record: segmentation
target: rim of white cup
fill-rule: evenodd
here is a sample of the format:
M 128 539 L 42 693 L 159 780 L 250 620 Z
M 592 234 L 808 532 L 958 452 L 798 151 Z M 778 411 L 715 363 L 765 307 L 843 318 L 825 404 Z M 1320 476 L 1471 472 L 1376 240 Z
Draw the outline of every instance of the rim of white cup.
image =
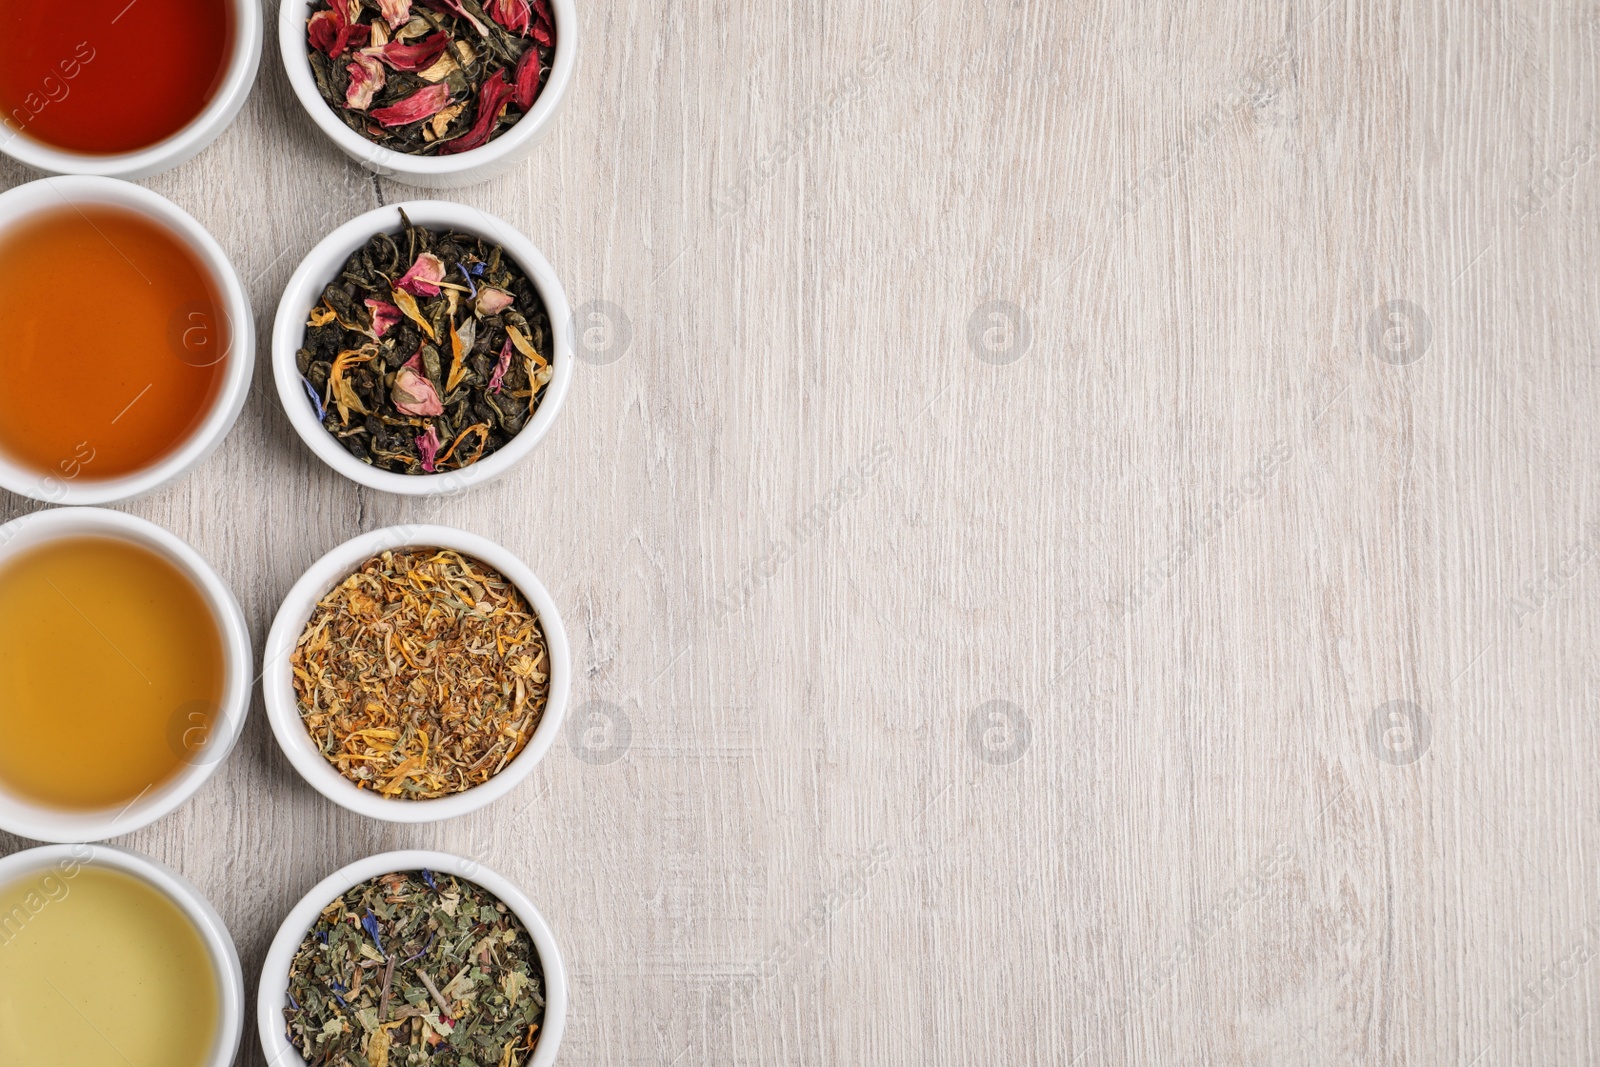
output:
M 230 0 L 234 22 L 233 48 L 223 75 L 206 107 L 184 127 L 158 143 L 126 153 L 98 154 L 80 153 L 54 147 L 0 122 L 0 131 L 11 131 L 11 135 L 0 142 L 0 151 L 28 166 L 56 175 L 95 175 L 132 180 L 156 175 L 187 161 L 213 142 L 232 122 L 247 99 L 256 77 L 262 48 L 263 18 L 260 6 L 253 0 Z
M 179 568 L 194 584 L 211 611 L 221 639 L 224 668 L 222 696 L 213 726 L 185 767 L 160 786 L 150 788 L 126 805 L 85 811 L 59 809 L 20 797 L 0 786 L 0 828 L 34 840 L 66 843 L 95 841 L 132 832 L 155 821 L 187 801 L 223 763 L 239 737 L 249 708 L 253 686 L 253 652 L 247 623 L 232 592 L 206 560 L 182 539 L 149 521 L 117 511 L 78 507 L 43 510 L 20 517 L 0 527 L 0 568 L 20 552 L 69 537 L 99 535 L 119 538 L 152 549 Z
M 477 884 L 507 905 L 528 931 L 544 971 L 545 1015 L 534 1054 L 523 1067 L 549 1067 L 554 1061 L 563 1035 L 568 996 L 568 983 L 562 956 L 551 928 L 527 895 L 506 877 L 476 861 L 443 852 L 424 850 L 400 850 L 370 856 L 345 866 L 318 883 L 291 910 L 281 924 L 265 956 L 258 988 L 257 1017 L 259 1038 L 269 1067 L 303 1067 L 304 1062 L 285 1034 L 284 1025 L 289 970 L 294 954 L 324 908 L 356 885 L 388 873 L 422 870 L 452 875 Z
M 206 1060 L 206 1067 L 231 1067 L 243 1036 L 245 993 L 241 966 L 233 939 L 220 915 L 195 886 L 161 862 L 135 851 L 106 844 L 77 843 L 39 846 L 0 858 L 0 885 L 49 869 L 61 870 L 61 864 L 98 865 L 133 876 L 163 894 L 179 908 L 194 926 L 206 948 L 217 981 L 219 1014 L 216 1039 Z
M 351 539 L 327 553 L 299 579 L 286 596 L 274 620 L 263 653 L 262 688 L 267 717 L 280 748 L 303 779 L 326 798 L 361 815 L 389 822 L 424 823 L 466 815 L 496 801 L 525 780 L 553 744 L 565 717 L 571 682 L 570 650 L 562 616 L 543 584 L 515 554 L 488 538 L 450 527 L 431 525 L 390 526 Z M 319 600 L 369 559 L 383 552 L 410 547 L 449 548 L 493 567 L 524 594 L 543 628 L 550 665 L 549 693 L 543 716 L 522 751 L 498 773 L 485 782 L 449 796 L 423 800 L 386 798 L 345 778 L 319 751 L 302 721 L 293 687 L 289 658 Z
M 571 383 L 574 361 L 572 312 L 564 290 L 548 260 L 528 238 L 504 220 L 467 205 L 442 200 L 417 200 L 387 206 L 361 214 L 333 231 L 307 254 L 287 283 L 275 316 L 270 355 L 280 401 L 296 433 L 323 462 L 359 485 L 399 495 L 451 495 L 502 477 L 537 447 L 559 415 Z M 324 288 L 337 277 L 346 259 L 378 232 L 390 232 L 399 226 L 399 210 L 403 210 L 414 225 L 430 229 L 448 229 L 481 236 L 498 244 L 522 267 L 545 303 L 553 331 L 552 376 L 539 407 L 521 431 L 499 450 L 462 469 L 432 474 L 406 475 L 373 467 L 350 454 L 321 423 L 311 405 L 295 360 L 304 339 L 306 318 L 319 301 Z
M 229 324 L 229 344 L 223 376 L 206 417 L 175 450 L 145 468 L 119 477 L 90 481 L 34 470 L 0 452 L 0 487 L 45 503 L 92 505 L 121 501 L 148 493 L 182 476 L 209 456 L 229 433 L 248 395 L 255 359 L 255 324 L 249 298 L 226 253 L 201 224 L 176 204 L 145 188 L 117 179 L 86 174 L 37 179 L 0 193 L 0 232 L 46 207 L 90 203 L 111 205 L 150 217 L 186 244 L 211 276 Z
M 279 50 L 288 79 L 299 102 L 315 125 L 346 154 L 361 161 L 363 166 L 383 173 L 393 170 L 433 179 L 469 175 L 476 170 L 494 167 L 544 137 L 559 114 L 576 68 L 578 45 L 576 0 L 550 0 L 557 37 L 550 75 L 529 113 L 481 147 L 449 156 L 425 156 L 393 151 L 365 138 L 342 122 L 318 91 L 307 51 L 309 45 L 306 22 L 315 0 L 281 0 L 278 24 Z

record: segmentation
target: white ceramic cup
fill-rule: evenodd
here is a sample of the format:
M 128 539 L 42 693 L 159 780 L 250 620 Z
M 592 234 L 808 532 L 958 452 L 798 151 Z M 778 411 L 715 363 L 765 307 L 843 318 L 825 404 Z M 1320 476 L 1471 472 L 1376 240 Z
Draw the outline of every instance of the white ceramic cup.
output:
M 409 185 L 438 189 L 457 188 L 487 180 L 518 166 L 548 134 L 565 102 L 577 61 L 578 45 L 578 20 L 574 0 L 551 0 L 551 13 L 555 24 L 556 40 L 551 73 L 529 113 L 482 147 L 447 156 L 420 156 L 397 152 L 376 144 L 349 128 L 331 109 L 317 89 L 308 54 L 307 24 L 315 0 L 281 0 L 278 25 L 280 52 L 292 88 L 311 120 L 341 151 L 367 169 Z
M 213 569 L 193 548 L 165 529 L 133 515 L 95 508 L 63 508 L 33 512 L 0 527 L 0 568 L 21 552 L 64 538 L 82 536 L 104 536 L 124 539 L 159 553 L 191 580 L 211 611 L 221 638 L 225 669 L 222 694 L 218 710 L 209 729 L 180 722 L 170 726 L 183 767 L 166 782 L 150 788 L 124 806 L 84 811 L 56 809 L 0 788 L 0 829 L 36 840 L 56 842 L 95 841 L 132 832 L 169 813 L 193 795 L 225 759 L 240 734 L 253 688 L 253 655 L 248 627 L 233 594 Z
M 26 165 L 49 174 L 84 174 L 136 180 L 159 174 L 186 162 L 214 141 L 239 113 L 254 83 L 262 50 L 263 16 L 257 0 L 230 0 L 234 22 L 233 46 L 222 78 L 209 103 L 190 123 L 163 141 L 128 153 L 96 155 L 68 151 L 49 145 L 13 128 L 9 123 L 0 123 L 0 150 Z M 182 57 L 152 57 L 152 62 L 182 62 Z
M 528 776 L 553 743 L 564 720 L 571 681 L 570 651 L 564 624 L 552 598 L 531 570 L 511 552 L 486 538 L 450 527 L 427 525 L 385 527 L 343 543 L 314 564 L 290 590 L 276 616 L 266 642 L 262 678 L 266 713 L 277 742 L 300 775 L 322 795 L 350 810 L 379 820 L 407 823 L 429 822 L 460 816 L 479 809 L 505 795 Z M 521 591 L 541 623 L 549 659 L 549 693 L 543 716 L 522 751 L 501 771 L 483 783 L 456 794 L 428 800 L 390 799 L 345 778 L 324 756 L 308 734 L 299 711 L 289 659 L 318 602 L 370 557 L 405 547 L 438 547 L 456 550 L 498 571 Z
M 0 453 L 0 487 L 44 502 L 77 505 L 101 504 L 138 497 L 180 477 L 203 461 L 226 437 L 245 402 L 254 368 L 255 324 L 248 296 L 225 252 L 194 218 L 164 197 L 128 182 L 98 176 L 69 176 L 36 180 L 0 193 L 0 233 L 38 211 L 67 205 L 106 204 L 137 212 L 163 225 L 188 246 L 213 279 L 229 328 L 230 347 L 224 357 L 228 361 L 209 413 L 182 444 L 147 468 L 115 478 L 91 481 L 67 475 L 75 466 L 64 462 L 61 472 L 40 471 L 23 466 Z
M 452 495 L 499 478 L 534 450 L 553 424 L 564 403 L 573 375 L 573 316 L 565 292 L 548 261 L 528 239 L 507 222 L 472 207 L 446 201 L 415 201 L 372 210 L 341 226 L 312 249 L 291 276 L 277 310 L 272 333 L 272 366 L 279 397 L 295 431 L 317 456 L 336 471 L 363 486 L 401 495 Z M 545 303 L 553 331 L 552 376 L 537 410 L 522 430 L 503 447 L 465 468 L 433 474 L 409 475 L 379 469 L 354 457 L 330 434 L 317 417 L 296 364 L 297 353 L 304 343 L 307 319 L 326 286 L 338 277 L 346 259 L 378 232 L 399 232 L 401 208 L 414 225 L 437 231 L 452 230 L 481 236 L 500 246 L 523 269 Z
M 285 1024 L 289 967 L 297 950 L 323 909 L 359 883 L 390 873 L 423 870 L 451 875 L 473 882 L 503 902 L 525 927 L 532 940 L 544 974 L 545 1014 L 533 1055 L 523 1067 L 549 1067 L 554 1061 L 563 1035 L 569 988 L 561 954 L 551 929 L 529 898 L 508 879 L 475 861 L 436 851 L 404 850 L 375 855 L 350 864 L 321 881 L 306 894 L 283 921 L 265 957 L 258 989 L 257 1016 L 260 1041 L 269 1067 L 304 1067 L 305 1062 L 287 1038 Z
M 170 899 L 194 925 L 208 952 L 216 980 L 219 1012 L 216 1038 L 205 1062 L 205 1067 L 232 1067 L 243 1032 L 245 992 L 241 967 L 233 940 L 220 915 L 192 884 L 158 861 L 138 853 L 108 845 L 76 844 L 42 846 L 0 858 L 0 886 L 28 876 L 42 877 L 51 872 L 69 888 L 61 903 L 70 902 L 70 878 L 78 876 L 83 866 L 97 866 L 116 870 L 145 882 Z

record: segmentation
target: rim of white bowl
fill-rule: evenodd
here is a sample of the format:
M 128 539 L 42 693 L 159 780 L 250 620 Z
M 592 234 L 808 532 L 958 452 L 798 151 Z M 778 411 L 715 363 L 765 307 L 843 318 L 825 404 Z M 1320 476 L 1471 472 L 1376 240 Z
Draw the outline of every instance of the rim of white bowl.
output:
M 452 495 L 503 476 L 535 449 L 558 417 L 571 383 L 574 362 L 572 313 L 564 289 L 547 259 L 527 237 L 504 220 L 473 207 L 449 201 L 417 200 L 387 206 L 361 214 L 333 231 L 307 254 L 287 283 L 275 316 L 271 345 L 271 360 L 279 399 L 297 434 L 324 463 L 359 485 L 399 495 Z M 498 451 L 462 469 L 433 474 L 407 475 L 379 469 L 358 459 L 343 448 L 318 420 L 295 362 L 304 338 L 305 320 L 348 257 L 379 231 L 389 232 L 399 225 L 400 209 L 417 227 L 450 229 L 482 236 L 500 245 L 522 267 L 544 301 L 553 331 L 552 374 L 543 401 L 523 429 Z
M 282 0 L 279 8 L 278 33 L 280 55 L 294 93 L 314 124 L 348 155 L 361 161 L 362 166 L 382 173 L 391 170 L 435 178 L 466 174 L 515 156 L 530 142 L 541 140 L 558 115 L 572 79 L 578 58 L 576 0 L 550 0 L 557 39 L 550 75 L 532 108 L 522 119 L 483 146 L 450 156 L 422 156 L 393 151 L 366 139 L 343 123 L 318 92 L 307 52 L 308 44 L 306 20 L 315 0 Z
M 0 232 L 44 207 L 90 203 L 111 205 L 150 217 L 187 244 L 212 277 L 229 323 L 228 363 L 207 416 L 175 450 L 146 468 L 120 477 L 93 481 L 77 480 L 31 469 L 0 452 L 0 487 L 45 503 L 95 505 L 127 500 L 150 492 L 182 476 L 209 456 L 229 433 L 248 395 L 255 361 L 255 324 L 249 298 L 226 253 L 200 223 L 174 203 L 147 189 L 119 179 L 89 175 L 69 175 L 35 180 L 0 193 Z
M 98 865 L 132 875 L 167 896 L 195 926 L 209 954 L 218 986 L 219 1019 L 216 1040 L 206 1061 L 207 1067 L 231 1067 L 243 1035 L 245 995 L 242 971 L 235 944 L 220 914 L 192 883 L 159 861 L 132 850 L 105 844 L 78 843 L 39 846 L 0 858 L 0 886 L 44 869 L 61 870 L 61 864 Z
M 304 1062 L 284 1033 L 284 1010 L 287 1005 L 288 972 L 295 952 L 323 909 L 354 886 L 387 873 L 422 870 L 452 875 L 477 884 L 506 904 L 526 928 L 539 956 L 544 976 L 546 1007 L 539 1040 L 525 1067 L 547 1067 L 554 1062 L 563 1035 L 568 996 L 568 984 L 563 958 L 553 932 L 530 898 L 506 877 L 476 861 L 448 853 L 426 850 L 400 850 L 370 856 L 349 864 L 316 884 L 286 915 L 265 956 L 258 987 L 257 1016 L 259 1038 L 269 1067 L 303 1067 Z
M 490 539 L 451 527 L 423 524 L 386 527 L 346 541 L 323 556 L 290 588 L 275 618 L 263 651 L 262 686 L 266 714 L 280 748 L 303 779 L 325 797 L 358 814 L 389 822 L 422 823 L 462 816 L 491 804 L 525 780 L 553 744 L 565 717 L 571 682 L 570 651 L 562 616 L 543 584 L 515 554 Z M 381 553 L 406 547 L 445 547 L 474 558 L 500 572 L 524 594 L 541 623 L 550 660 L 550 690 L 543 716 L 522 751 L 500 772 L 483 783 L 456 794 L 428 800 L 390 799 L 355 785 L 330 764 L 314 744 L 298 711 L 289 659 L 318 601 L 368 559 Z
M 92 175 L 132 179 L 153 176 L 187 161 L 214 141 L 232 122 L 247 99 L 259 66 L 263 35 L 263 14 L 255 0 L 231 0 L 234 22 L 234 41 L 227 67 L 207 106 L 189 123 L 163 141 L 131 152 L 110 154 L 79 153 L 53 147 L 20 131 L 0 141 L 0 151 L 28 166 L 56 175 Z M 0 122 L 0 131 L 11 127 Z
M 233 593 L 206 560 L 178 536 L 152 522 L 125 513 L 98 508 L 73 507 L 36 511 L 0 526 L 0 566 L 6 565 L 17 553 L 68 537 L 101 535 L 120 538 L 156 551 L 180 569 L 195 585 L 210 608 L 222 642 L 225 677 L 214 727 L 187 760 L 188 765 L 159 787 L 152 787 L 124 806 L 85 811 L 64 810 L 39 804 L 0 787 L 0 829 L 36 840 L 65 843 L 97 841 L 135 831 L 164 816 L 189 799 L 225 760 L 241 733 L 253 690 L 253 652 L 248 626 Z

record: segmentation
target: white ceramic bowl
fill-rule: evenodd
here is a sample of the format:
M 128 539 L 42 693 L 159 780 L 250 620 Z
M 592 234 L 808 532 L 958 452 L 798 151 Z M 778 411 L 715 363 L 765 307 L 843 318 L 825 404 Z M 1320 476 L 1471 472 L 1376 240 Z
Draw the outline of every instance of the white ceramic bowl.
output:
M 146 791 L 125 806 L 91 811 L 64 811 L 0 790 L 0 828 L 31 839 L 56 842 L 94 841 L 128 833 L 147 825 L 179 806 L 198 790 L 227 756 L 241 731 L 253 688 L 253 655 L 248 627 L 235 598 L 219 576 L 193 548 L 167 530 L 136 516 L 95 508 L 62 508 L 33 512 L 0 527 L 0 567 L 20 552 L 60 538 L 89 535 L 117 537 L 154 550 L 178 567 L 195 585 L 212 612 L 220 634 L 225 666 L 222 699 L 212 728 L 202 737 L 180 736 L 187 764 L 164 784 Z
M 255 324 L 248 296 L 225 252 L 193 217 L 160 195 L 125 181 L 95 176 L 71 176 L 36 180 L 0 193 L 0 231 L 39 210 L 70 204 L 109 204 L 153 218 L 187 243 L 212 276 L 229 324 L 230 348 L 225 357 L 229 361 L 209 413 L 181 446 L 149 467 L 121 477 L 95 481 L 79 480 L 22 466 L 0 454 L 0 487 L 49 503 L 81 505 L 109 503 L 143 495 L 183 475 L 204 460 L 224 440 L 244 404 L 254 368 Z
M 572 312 L 563 288 L 549 263 L 534 244 L 507 222 L 472 207 L 445 201 L 414 201 L 368 211 L 338 228 L 309 252 L 289 281 L 275 316 L 272 340 L 272 366 L 280 400 L 296 432 L 320 459 L 347 478 L 371 488 L 402 495 L 454 494 L 501 477 L 536 447 L 558 416 L 570 385 L 574 362 Z M 304 340 L 307 316 L 320 300 L 324 288 L 338 276 L 346 259 L 378 232 L 399 232 L 400 208 L 415 225 L 434 230 L 451 230 L 478 235 L 501 245 L 526 273 L 545 303 L 553 331 L 552 376 L 538 409 L 522 430 L 504 447 L 466 468 L 429 475 L 408 475 L 382 470 L 361 461 L 344 449 L 317 419 L 295 360 Z
M 117 870 L 149 884 L 170 899 L 193 923 L 208 951 L 216 978 L 219 1010 L 217 1035 L 205 1067 L 232 1067 L 243 1032 L 245 993 L 241 967 L 233 941 L 221 917 L 193 885 L 160 862 L 138 853 L 107 845 L 74 844 L 42 846 L 0 858 L 0 886 L 33 874 L 42 876 L 48 871 L 69 884 L 84 865 L 94 865 Z
M 527 929 L 539 957 L 544 976 L 545 1014 L 533 1055 L 524 1067 L 547 1067 L 554 1062 L 563 1035 L 569 988 L 561 954 L 550 927 L 528 897 L 509 880 L 475 861 L 446 853 L 420 850 L 402 850 L 375 855 L 350 864 L 321 881 L 306 894 L 283 921 L 265 957 L 258 989 L 257 1012 L 259 1038 L 269 1067 L 304 1067 L 304 1061 L 286 1036 L 284 1018 L 287 1001 L 288 972 L 296 951 L 324 908 L 359 883 L 391 872 L 424 870 L 456 876 L 475 883 L 506 904 Z
M 275 619 L 266 642 L 262 675 L 266 714 L 278 743 L 294 767 L 314 789 L 345 808 L 376 819 L 406 823 L 430 822 L 466 814 L 494 802 L 526 778 L 551 746 L 564 720 L 571 679 L 570 652 L 564 624 L 553 600 L 533 572 L 510 551 L 484 537 L 441 525 L 406 525 L 380 529 L 343 543 L 314 564 L 289 591 Z M 543 717 L 522 751 L 499 773 L 482 784 L 449 796 L 424 800 L 391 799 L 355 785 L 328 762 L 311 739 L 298 710 L 289 658 L 319 600 L 370 558 L 388 550 L 424 546 L 450 548 L 474 558 L 500 572 L 523 593 L 543 627 L 550 664 L 549 694 Z
M 386 149 L 350 129 L 333 111 L 318 92 L 308 56 L 307 24 L 314 0 L 281 0 L 278 27 L 280 52 L 291 86 L 307 114 L 341 151 L 367 169 L 406 184 L 427 188 L 457 188 L 487 180 L 518 166 L 548 134 L 565 102 L 578 55 L 578 20 L 574 0 L 551 0 L 551 12 L 556 28 L 555 52 L 550 75 L 530 113 L 482 147 L 448 156 L 417 156 Z
M 163 141 L 133 152 L 105 155 L 85 154 L 58 149 L 12 129 L 9 125 L 0 125 L 0 150 L 27 166 L 52 174 L 84 174 L 136 180 L 159 174 L 186 162 L 214 141 L 239 113 L 254 83 L 262 50 L 263 16 L 257 0 L 231 0 L 234 22 L 233 49 L 221 82 L 204 110 L 186 126 Z M 178 61 L 182 59 L 164 57 L 158 61 Z

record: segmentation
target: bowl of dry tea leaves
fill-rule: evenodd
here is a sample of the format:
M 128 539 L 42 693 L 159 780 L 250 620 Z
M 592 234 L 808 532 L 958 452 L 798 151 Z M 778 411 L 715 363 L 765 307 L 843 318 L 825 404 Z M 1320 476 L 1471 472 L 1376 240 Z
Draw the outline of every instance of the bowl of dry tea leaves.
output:
M 508 223 L 463 205 L 428 200 L 368 212 L 336 230 L 309 253 L 287 285 L 273 326 L 273 366 L 279 397 L 297 432 L 314 452 L 337 471 L 368 487 L 406 495 L 454 493 L 502 475 L 531 452 L 554 422 L 570 384 L 573 360 L 571 312 L 562 287 L 542 254 Z
M 548 925 L 526 895 L 508 879 L 472 860 L 440 852 L 402 851 L 371 856 L 346 867 L 320 882 L 288 913 L 268 951 L 259 984 L 257 1010 L 258 1034 L 269 1064 L 322 1067 L 547 1067 L 554 1062 L 564 1028 L 568 991 L 562 956 Z
M 289 592 L 274 621 L 264 655 L 263 688 L 268 718 L 279 745 L 301 776 L 324 796 L 360 814 L 392 822 L 429 822 L 465 814 L 495 801 L 526 778 L 560 732 L 570 685 L 570 655 L 562 619 L 544 586 L 514 554 L 485 538 L 448 527 L 419 525 L 381 529 L 347 542 L 320 559 Z
M 445 188 L 482 181 L 515 166 L 548 134 L 563 103 L 576 65 L 577 19 L 573 0 L 347 0 L 282 0 L 279 23 L 280 50 L 290 82 L 311 119 L 347 155 L 374 171 L 414 185 Z

